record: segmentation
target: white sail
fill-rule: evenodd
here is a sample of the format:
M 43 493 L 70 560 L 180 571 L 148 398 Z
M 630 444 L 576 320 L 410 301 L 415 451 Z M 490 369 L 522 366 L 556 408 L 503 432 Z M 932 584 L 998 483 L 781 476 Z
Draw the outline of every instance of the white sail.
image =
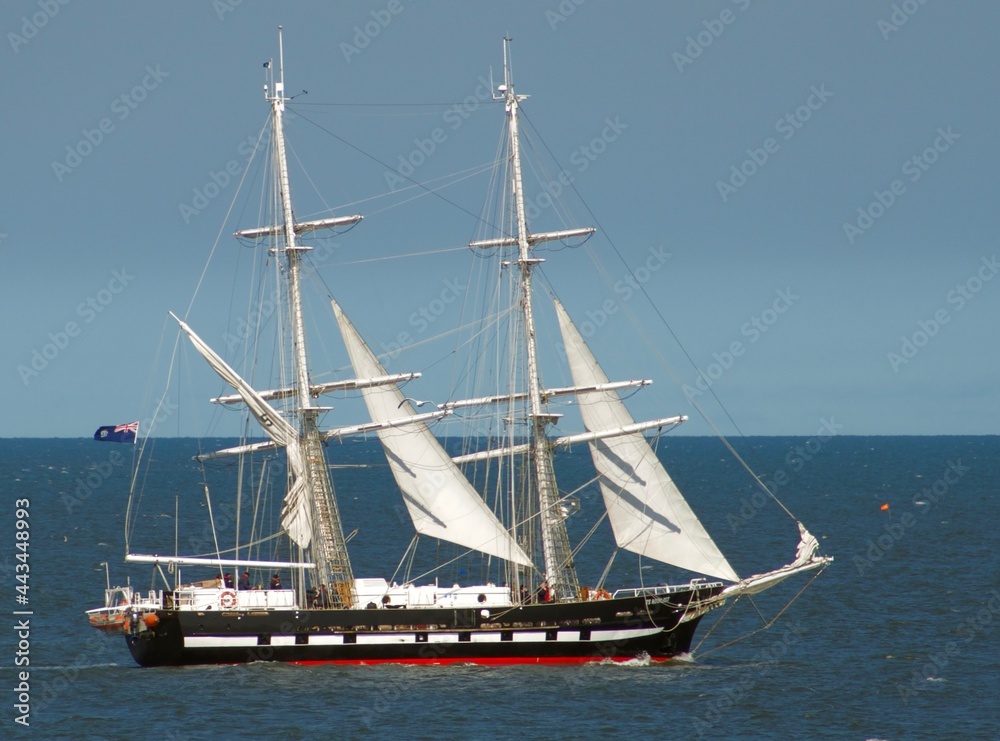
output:
M 738 576 L 699 521 L 640 432 L 589 442 L 608 514 L 618 546 L 633 552 L 695 572 L 731 581 L 740 581 Z M 574 383 L 579 386 L 607 383 L 607 378 L 561 304 L 556 300 L 555 305 Z M 631 416 L 614 390 L 579 393 L 579 405 L 585 426 L 592 432 L 634 424 Z
M 263 429 L 276 445 L 285 447 L 292 477 L 281 514 L 282 525 L 296 544 L 303 548 L 307 548 L 312 538 L 312 510 L 306 487 L 305 469 L 296 430 L 272 407 L 183 321 L 171 314 L 189 338 L 194 346 L 216 372 L 235 389 Z
M 417 533 L 450 542 L 526 566 L 533 566 L 531 560 L 517 544 L 457 467 L 426 425 L 422 422 L 405 427 L 387 426 L 377 432 Z M 415 416 L 413 408 L 396 386 L 373 386 L 362 390 L 371 420 L 382 423 Z M 331 302 L 355 372 L 360 377 L 385 376 L 385 370 L 336 302 Z

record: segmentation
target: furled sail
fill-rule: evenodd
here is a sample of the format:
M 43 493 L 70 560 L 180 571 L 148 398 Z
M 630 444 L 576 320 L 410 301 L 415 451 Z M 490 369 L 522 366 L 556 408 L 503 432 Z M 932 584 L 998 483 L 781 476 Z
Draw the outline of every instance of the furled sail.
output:
M 305 468 L 296 430 L 183 321 L 171 314 L 189 338 L 194 346 L 216 372 L 235 389 L 263 429 L 276 445 L 285 447 L 291 475 L 291 480 L 281 513 L 282 526 L 296 544 L 307 549 L 312 538 L 312 510 L 307 488 Z
M 608 515 L 618 545 L 630 551 L 695 572 L 731 581 L 740 581 L 738 576 L 701 524 L 663 467 L 640 431 L 618 437 L 596 440 L 589 443 Z M 607 383 L 607 378 L 561 304 L 556 300 L 555 306 L 574 384 L 581 386 Z M 615 391 L 597 391 L 578 394 L 579 405 L 585 426 L 591 432 L 633 424 L 631 416 Z
M 427 426 L 422 422 L 402 428 L 392 426 L 379 429 L 377 433 L 386 453 L 393 475 L 402 492 L 405 504 L 417 532 L 527 566 L 532 566 L 531 560 L 517 544 L 455 464 Z M 331 302 L 355 372 L 359 378 L 385 376 L 385 370 L 336 302 Z M 416 416 L 413 408 L 396 385 L 366 387 L 362 392 L 370 415 L 375 423 Z
M 825 566 L 833 561 L 833 557 L 816 555 L 819 545 L 817 539 L 806 529 L 802 523 L 798 522 L 800 541 L 796 551 L 796 558 L 791 563 L 772 571 L 748 577 L 735 584 L 724 589 L 721 594 L 722 597 L 730 597 L 748 594 L 755 594 L 776 585 L 791 575 Z

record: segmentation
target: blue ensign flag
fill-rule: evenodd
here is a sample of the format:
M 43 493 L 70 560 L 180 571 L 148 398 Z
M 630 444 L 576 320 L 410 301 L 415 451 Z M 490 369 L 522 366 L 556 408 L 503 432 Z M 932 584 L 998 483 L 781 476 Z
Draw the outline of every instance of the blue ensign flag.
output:
M 129 423 L 112 426 L 101 426 L 94 434 L 94 439 L 98 441 L 112 442 L 131 443 L 135 442 L 138 430 L 138 422 Z

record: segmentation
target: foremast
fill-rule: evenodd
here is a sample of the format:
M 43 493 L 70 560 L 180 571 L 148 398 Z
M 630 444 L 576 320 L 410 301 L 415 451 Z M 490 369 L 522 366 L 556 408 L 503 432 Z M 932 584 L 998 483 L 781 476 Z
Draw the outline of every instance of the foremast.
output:
M 296 243 L 297 230 L 292 208 L 283 127 L 283 114 L 286 102 L 283 75 L 283 52 L 281 30 L 279 25 L 279 60 L 278 79 L 273 85 L 273 94 L 265 93 L 271 107 L 280 200 L 282 212 L 283 252 L 287 261 L 287 284 L 291 331 L 293 338 L 293 360 L 297 406 L 300 463 L 304 473 L 307 495 L 312 506 L 312 536 L 310 548 L 316 566 L 315 577 L 319 584 L 326 584 L 335 607 L 349 607 L 353 602 L 353 576 L 338 508 L 323 451 L 322 440 L 318 425 L 318 418 L 323 409 L 312 404 L 305 326 L 302 304 L 300 273 L 302 254 L 312 249 Z
M 528 227 L 524 200 L 519 142 L 518 113 L 520 101 L 527 97 L 514 94 L 509 53 L 509 39 L 504 39 L 504 84 L 499 90 L 504 100 L 509 123 L 509 140 L 511 164 L 511 185 L 516 213 L 516 240 L 520 285 L 520 296 L 527 368 L 529 423 L 531 433 L 530 454 L 534 477 L 534 494 L 537 504 L 546 580 L 555 600 L 576 599 L 579 593 L 578 582 L 563 515 L 559 506 L 559 494 L 552 463 L 552 450 L 547 434 L 548 425 L 558 419 L 547 412 L 542 396 L 538 370 L 532 295 L 532 270 L 544 260 L 533 256 L 531 236 Z

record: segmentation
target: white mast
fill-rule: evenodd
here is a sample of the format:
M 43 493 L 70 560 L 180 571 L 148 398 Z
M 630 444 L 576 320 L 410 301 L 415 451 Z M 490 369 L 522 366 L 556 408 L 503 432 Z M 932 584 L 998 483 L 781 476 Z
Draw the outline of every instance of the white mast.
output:
M 279 189 L 282 211 L 284 246 L 283 250 L 286 257 L 290 322 L 294 343 L 293 360 L 298 407 L 301 467 L 305 472 L 307 494 L 312 504 L 313 536 L 311 545 L 320 583 L 328 584 L 335 606 L 350 606 L 352 602 L 353 577 L 339 515 L 331 484 L 317 424 L 318 416 L 322 409 L 312 405 L 300 280 L 301 253 L 312 249 L 296 245 L 297 228 L 292 209 L 283 128 L 283 113 L 286 101 L 284 88 L 282 30 L 279 25 L 279 70 L 273 93 L 267 99 L 271 103 Z
M 521 289 L 521 307 L 524 324 L 527 370 L 529 413 L 531 432 L 531 455 L 535 481 L 546 579 L 556 600 L 575 599 L 580 594 L 563 516 L 558 506 L 559 495 L 552 464 L 551 447 L 546 434 L 547 426 L 556 419 L 545 408 L 538 372 L 531 285 L 533 267 L 544 260 L 532 256 L 532 245 L 540 240 L 529 233 L 524 203 L 518 129 L 518 110 L 520 101 L 528 96 L 515 96 L 509 60 L 509 39 L 504 38 L 504 85 L 498 89 L 505 102 L 509 123 L 510 152 L 512 177 L 511 182 L 516 212 L 516 237 Z

